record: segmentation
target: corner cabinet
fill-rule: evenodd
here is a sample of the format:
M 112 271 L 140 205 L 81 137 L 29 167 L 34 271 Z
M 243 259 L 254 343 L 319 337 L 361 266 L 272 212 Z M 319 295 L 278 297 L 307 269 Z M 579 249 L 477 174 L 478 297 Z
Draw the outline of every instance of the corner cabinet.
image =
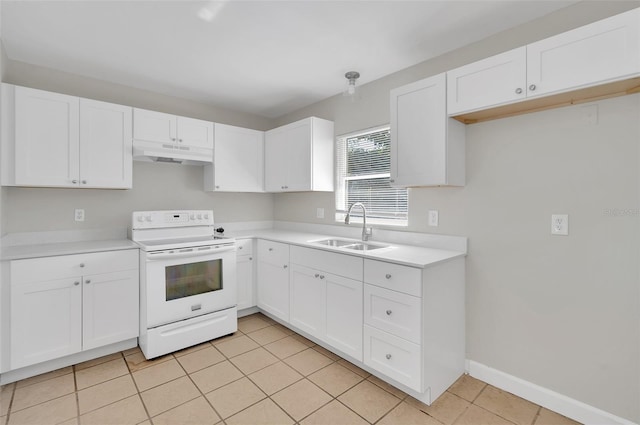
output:
M 470 123 L 581 102 L 636 92 L 640 86 L 640 9 L 635 9 L 604 19 L 546 39 L 448 71 L 448 115 L 454 116 L 462 122 Z
M 310 191 L 333 191 L 334 187 L 334 129 L 333 122 L 314 117 L 311 117 L 265 132 L 265 192 Z
M 9 371 L 137 337 L 139 332 L 139 262 L 137 249 L 39 258 L 9 261 L 8 265 L 10 277 L 9 331 L 11 343 L 3 355 L 2 372 Z
M 128 189 L 132 187 L 132 109 L 128 107 L 2 83 L 2 185 L 15 186 Z
M 446 75 L 443 73 L 390 91 L 391 130 L 391 183 L 396 186 L 404 187 L 421 186 L 465 186 L 465 129 L 463 124 L 447 116 Z
M 264 132 L 260 131 L 216 123 L 214 127 L 214 147 L 213 164 L 204 167 L 204 183 L 205 191 L 238 192 L 264 192 Z

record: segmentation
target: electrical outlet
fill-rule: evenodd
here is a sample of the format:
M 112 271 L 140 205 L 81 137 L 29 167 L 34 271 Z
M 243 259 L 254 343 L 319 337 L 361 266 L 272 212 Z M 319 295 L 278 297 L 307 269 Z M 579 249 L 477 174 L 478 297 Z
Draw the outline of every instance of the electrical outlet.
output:
M 324 208 L 317 208 L 316 213 L 316 218 L 321 219 L 325 218 L 324 217 Z
M 553 235 L 569 235 L 568 228 L 568 214 L 552 214 L 551 233 Z
M 74 217 L 75 221 L 80 222 L 84 221 L 85 219 L 85 210 L 83 209 L 75 209 L 74 213 Z
M 438 210 L 428 210 L 428 225 L 433 227 L 437 227 L 438 225 L 439 219 L 439 215 Z

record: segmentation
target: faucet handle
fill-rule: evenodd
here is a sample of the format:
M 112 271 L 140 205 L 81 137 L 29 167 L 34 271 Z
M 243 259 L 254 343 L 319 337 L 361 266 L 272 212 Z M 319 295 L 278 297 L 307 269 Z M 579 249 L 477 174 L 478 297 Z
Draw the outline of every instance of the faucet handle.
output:
M 363 241 L 367 241 L 372 235 L 372 228 L 370 227 L 365 227 L 364 229 L 363 227 L 363 232 L 362 237 Z

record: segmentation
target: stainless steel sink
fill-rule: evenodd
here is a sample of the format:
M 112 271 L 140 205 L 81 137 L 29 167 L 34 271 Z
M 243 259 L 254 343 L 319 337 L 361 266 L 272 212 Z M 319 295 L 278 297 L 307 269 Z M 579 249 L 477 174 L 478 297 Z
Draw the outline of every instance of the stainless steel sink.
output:
M 309 242 L 316 243 L 332 247 L 336 247 L 360 251 L 372 250 L 377 249 L 386 248 L 390 246 L 388 245 L 380 244 L 368 242 L 361 242 L 350 240 L 341 239 L 335 238 L 331 238 L 327 239 L 319 240 Z

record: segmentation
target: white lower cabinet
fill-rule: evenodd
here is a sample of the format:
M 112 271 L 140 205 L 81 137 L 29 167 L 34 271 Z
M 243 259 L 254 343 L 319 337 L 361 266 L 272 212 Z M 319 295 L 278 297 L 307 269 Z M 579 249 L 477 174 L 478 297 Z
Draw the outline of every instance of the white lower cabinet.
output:
M 325 251 L 291 246 L 291 291 L 290 324 L 327 343 L 338 350 L 358 360 L 362 361 L 362 259 L 346 255 L 330 253 Z
M 257 245 L 258 256 L 257 273 L 257 305 L 262 309 L 280 319 L 289 322 L 289 316 L 289 245 L 280 243 L 263 240 L 258 240 Z
M 10 285 L 10 334 L 9 363 L 3 365 L 2 370 L 9 371 L 91 349 L 138 337 L 139 297 L 138 249 L 9 261 Z M 3 361 L 7 360 L 3 354 Z
M 237 249 L 236 258 L 237 300 L 237 307 L 238 311 L 255 306 L 254 295 L 254 274 L 253 243 L 252 239 L 236 240 Z

